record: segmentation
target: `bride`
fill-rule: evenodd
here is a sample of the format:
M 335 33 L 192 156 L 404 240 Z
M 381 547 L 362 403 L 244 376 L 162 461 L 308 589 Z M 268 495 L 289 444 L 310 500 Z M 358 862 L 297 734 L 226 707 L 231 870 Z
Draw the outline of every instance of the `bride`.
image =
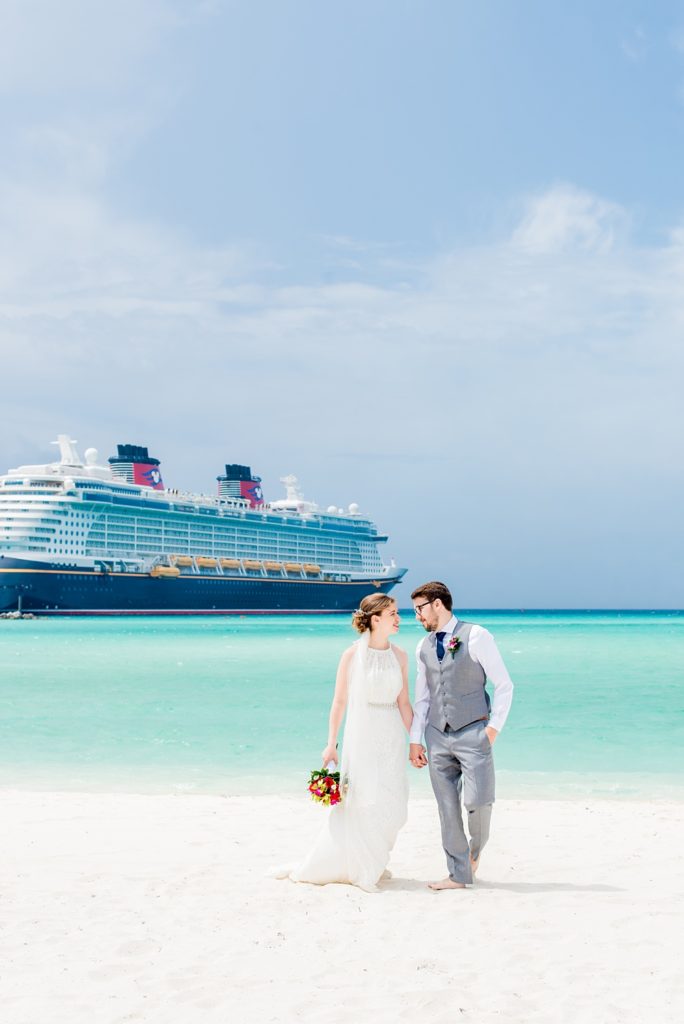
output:
M 399 630 L 399 615 L 395 601 L 383 593 L 364 597 L 351 622 L 362 637 L 343 653 L 338 668 L 334 695 L 330 711 L 328 742 L 322 753 L 322 763 L 337 762 L 337 736 L 347 710 L 340 768 L 342 786 L 346 788 L 342 802 L 331 808 L 320 835 L 302 862 L 296 868 L 277 871 L 278 877 L 290 877 L 293 881 L 323 884 L 334 882 L 349 883 L 375 893 L 379 879 L 390 875 L 385 869 L 398 832 L 406 821 L 408 794 L 406 766 L 406 734 L 411 726 L 413 715 L 408 693 L 408 660 L 405 652 L 388 641 Z

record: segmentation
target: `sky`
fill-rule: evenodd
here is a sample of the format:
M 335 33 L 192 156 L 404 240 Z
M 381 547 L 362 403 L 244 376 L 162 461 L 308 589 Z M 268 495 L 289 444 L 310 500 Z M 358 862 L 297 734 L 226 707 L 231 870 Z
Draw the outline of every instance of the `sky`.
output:
M 326 506 L 357 502 L 391 537 L 384 554 L 410 569 L 399 600 L 427 578 L 444 579 L 463 608 L 684 608 L 683 470 L 684 286 L 684 2 L 589 0 L 349 0 L 345 5 L 314 0 L 0 0 L 0 470 L 53 458 L 50 441 L 63 432 L 108 457 L 120 442 L 148 445 L 169 485 L 210 493 L 225 462 L 249 463 L 262 477 L 266 498 L 282 497 L 280 477 L 294 472 L 306 496 Z

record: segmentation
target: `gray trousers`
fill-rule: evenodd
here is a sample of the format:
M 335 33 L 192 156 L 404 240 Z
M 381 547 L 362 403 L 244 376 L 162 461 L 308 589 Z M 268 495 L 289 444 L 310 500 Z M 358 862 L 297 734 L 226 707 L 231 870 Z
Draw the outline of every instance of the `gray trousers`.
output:
M 494 765 L 491 745 L 485 733 L 486 721 L 477 721 L 455 732 L 448 727 L 445 732 L 427 724 L 425 734 L 431 783 L 436 797 L 440 817 L 442 838 L 450 879 L 468 884 L 472 882 L 471 857 L 477 860 L 489 837 L 490 822 L 495 793 Z M 469 843 L 464 830 L 461 807 L 461 796 L 468 814 Z

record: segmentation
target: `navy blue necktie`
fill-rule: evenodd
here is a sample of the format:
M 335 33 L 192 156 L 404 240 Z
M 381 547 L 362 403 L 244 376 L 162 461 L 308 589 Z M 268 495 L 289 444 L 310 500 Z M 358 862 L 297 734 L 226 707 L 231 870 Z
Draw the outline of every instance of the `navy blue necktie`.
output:
M 438 659 L 440 662 L 443 660 L 445 652 L 443 641 L 446 635 L 446 631 L 441 631 L 436 633 L 436 641 L 437 639 L 436 650 Z

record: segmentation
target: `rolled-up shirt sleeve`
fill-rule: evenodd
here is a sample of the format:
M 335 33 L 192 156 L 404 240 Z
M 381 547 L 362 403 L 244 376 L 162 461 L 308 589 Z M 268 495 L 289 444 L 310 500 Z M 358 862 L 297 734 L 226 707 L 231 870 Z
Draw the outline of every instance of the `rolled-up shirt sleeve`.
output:
M 471 630 L 468 646 L 468 652 L 482 667 L 488 679 L 492 683 L 494 690 L 489 725 L 499 732 L 503 729 L 511 706 L 513 694 L 513 684 L 493 637 L 491 633 L 483 627 L 474 626 Z
M 415 684 L 413 709 L 414 715 L 410 733 L 410 743 L 422 743 L 425 726 L 429 710 L 430 698 L 426 675 L 425 666 L 420 657 L 421 648 L 425 638 L 421 638 L 416 649 L 417 672 Z

